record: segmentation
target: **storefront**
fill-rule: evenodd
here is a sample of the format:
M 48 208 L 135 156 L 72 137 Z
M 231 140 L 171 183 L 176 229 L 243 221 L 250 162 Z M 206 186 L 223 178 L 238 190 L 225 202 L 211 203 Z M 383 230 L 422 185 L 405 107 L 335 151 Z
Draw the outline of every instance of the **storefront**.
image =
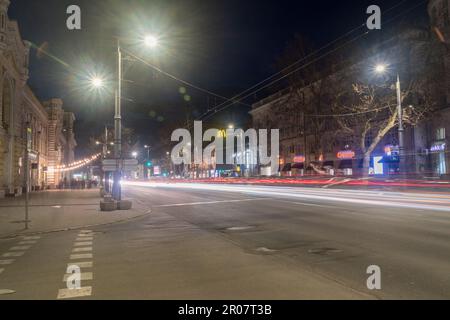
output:
M 436 142 L 432 145 L 430 149 L 432 166 L 433 170 L 433 173 L 440 175 L 446 175 L 447 173 L 447 161 L 446 156 L 447 152 L 447 147 L 446 142 L 445 142 L 439 141 L 441 142 Z

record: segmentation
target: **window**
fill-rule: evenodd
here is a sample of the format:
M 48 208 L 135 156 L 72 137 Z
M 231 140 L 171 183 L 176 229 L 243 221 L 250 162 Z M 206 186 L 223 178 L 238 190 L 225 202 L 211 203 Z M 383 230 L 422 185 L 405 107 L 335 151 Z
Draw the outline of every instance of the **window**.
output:
M 438 130 L 437 128 L 436 135 L 436 139 L 439 140 L 445 140 L 446 138 L 445 128 L 439 128 Z

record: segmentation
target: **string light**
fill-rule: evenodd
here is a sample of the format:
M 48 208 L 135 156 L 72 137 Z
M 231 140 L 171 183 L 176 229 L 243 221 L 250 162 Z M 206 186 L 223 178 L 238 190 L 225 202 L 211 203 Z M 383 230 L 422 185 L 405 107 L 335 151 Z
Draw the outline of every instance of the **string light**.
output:
M 59 165 L 53 168 L 51 166 L 49 169 L 50 172 L 63 172 L 72 171 L 83 167 L 89 164 L 98 159 L 101 155 L 101 152 L 90 157 L 85 158 L 85 159 L 74 162 L 70 164 L 64 165 Z

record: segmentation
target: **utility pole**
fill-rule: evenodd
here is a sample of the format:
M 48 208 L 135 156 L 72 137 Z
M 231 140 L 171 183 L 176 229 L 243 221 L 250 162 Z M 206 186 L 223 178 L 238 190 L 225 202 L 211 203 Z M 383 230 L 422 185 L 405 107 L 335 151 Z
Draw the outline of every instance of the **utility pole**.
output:
M 398 123 L 398 128 L 399 150 L 399 170 L 401 175 L 406 174 L 406 172 L 405 168 L 406 168 L 404 148 L 404 137 L 403 114 L 402 105 L 401 92 L 401 88 L 400 77 L 398 73 L 397 76 L 396 88 L 397 94 L 397 101 Z
M 32 130 L 30 126 L 28 121 L 26 124 L 26 136 L 25 153 L 24 157 L 25 165 L 24 169 L 25 181 L 25 230 L 29 230 L 29 198 L 30 178 L 30 171 L 29 158 L 29 154 L 31 150 L 32 136 Z
M 308 165 L 308 160 L 307 143 L 306 126 L 306 114 L 307 113 L 303 112 L 303 127 L 304 151 L 304 158 L 305 156 L 304 165 L 304 174 L 306 174 Z
M 117 43 L 117 52 L 118 64 L 117 77 L 118 75 L 117 83 L 117 87 L 115 97 L 115 116 L 114 121 L 115 125 L 114 144 L 114 156 L 117 162 L 116 169 L 114 173 L 113 192 L 113 198 L 118 201 L 122 200 L 121 199 L 121 188 L 120 184 L 121 174 L 121 169 L 119 166 L 119 162 L 122 156 L 121 143 L 121 130 L 122 132 L 121 123 L 121 91 L 122 69 L 122 56 L 120 44 L 120 40 L 118 38 Z

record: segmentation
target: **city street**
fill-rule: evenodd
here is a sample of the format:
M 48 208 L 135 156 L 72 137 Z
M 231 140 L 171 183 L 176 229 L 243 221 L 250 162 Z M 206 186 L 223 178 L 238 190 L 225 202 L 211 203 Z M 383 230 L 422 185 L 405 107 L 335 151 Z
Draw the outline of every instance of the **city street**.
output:
M 150 214 L 133 220 L 93 228 L 15 237 L 0 240 L 0 292 L 9 294 L 0 295 L 0 299 L 45 299 L 68 298 L 64 278 L 68 264 L 80 265 L 82 273 L 82 288 L 74 298 L 89 299 L 380 299 L 445 298 L 450 295 L 450 245 L 447 240 L 450 232 L 450 197 L 444 194 L 320 189 L 292 187 L 124 182 L 124 194 L 138 204 L 152 210 Z M 366 284 L 369 275 L 365 272 L 370 264 L 381 267 L 381 290 L 368 291 Z

